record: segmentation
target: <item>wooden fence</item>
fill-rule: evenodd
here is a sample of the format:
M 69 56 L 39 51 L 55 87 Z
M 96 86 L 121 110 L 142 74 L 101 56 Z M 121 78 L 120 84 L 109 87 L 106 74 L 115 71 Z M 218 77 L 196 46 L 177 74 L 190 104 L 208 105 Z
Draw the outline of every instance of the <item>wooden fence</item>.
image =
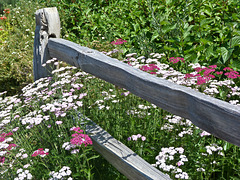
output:
M 109 57 L 97 51 L 60 38 L 60 19 L 56 8 L 46 8 L 36 11 L 36 25 L 34 45 L 34 80 L 50 75 L 47 70 L 49 67 L 42 66 L 46 61 L 52 58 L 56 58 L 69 64 L 82 69 L 82 70 L 106 81 L 128 90 L 132 93 L 148 101 L 169 112 L 191 120 L 195 125 L 219 138 L 227 141 L 240 147 L 240 108 L 231 104 L 209 96 L 184 86 L 178 85 L 163 79 L 154 76 L 134 68 L 124 63 Z M 101 154 L 114 166 L 129 179 L 170 179 L 169 177 L 156 169 L 142 159 L 135 153 L 120 142 L 115 139 L 100 127 L 93 122 L 87 126 L 87 131 L 92 139 L 94 148 Z

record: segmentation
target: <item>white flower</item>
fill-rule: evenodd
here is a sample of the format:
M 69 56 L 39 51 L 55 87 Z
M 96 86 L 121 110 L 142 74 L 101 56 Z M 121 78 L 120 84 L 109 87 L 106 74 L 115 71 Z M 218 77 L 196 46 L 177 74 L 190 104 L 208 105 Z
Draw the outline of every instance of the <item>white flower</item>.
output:
M 23 169 L 21 168 L 17 170 L 17 174 L 21 173 L 22 171 L 23 173 Z
M 22 158 L 27 158 L 28 157 L 28 153 L 27 155 L 26 153 L 22 155 Z
M 25 168 L 25 169 L 29 167 L 30 165 L 31 164 L 27 164 L 22 167 Z
M 0 151 L 0 156 L 4 156 L 7 152 L 8 151 Z
M 0 149 L 6 149 L 9 145 L 10 144 L 6 143 L 1 142 L 0 145 Z

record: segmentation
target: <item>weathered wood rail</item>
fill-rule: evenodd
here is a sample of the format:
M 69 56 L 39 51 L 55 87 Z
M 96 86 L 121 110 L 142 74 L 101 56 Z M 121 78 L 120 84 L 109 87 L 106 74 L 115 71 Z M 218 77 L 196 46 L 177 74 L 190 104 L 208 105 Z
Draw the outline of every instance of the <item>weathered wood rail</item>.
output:
M 44 8 L 36 12 L 36 25 L 34 49 L 34 74 L 35 80 L 49 75 L 46 70 L 42 65 L 47 59 L 56 58 L 69 64 L 82 69 L 82 70 L 111 83 L 126 89 L 132 93 L 154 104 L 163 109 L 192 121 L 195 125 L 219 138 L 227 141 L 240 147 L 240 107 L 235 106 L 228 103 L 196 91 L 187 87 L 181 86 L 139 70 L 117 60 L 109 57 L 97 51 L 60 38 L 60 22 L 57 10 L 56 8 Z M 87 131 L 91 132 L 94 143 L 94 148 L 98 151 L 123 174 L 130 179 L 169 179 L 168 177 L 147 163 L 120 142 L 113 138 L 105 131 L 95 124 L 88 127 Z

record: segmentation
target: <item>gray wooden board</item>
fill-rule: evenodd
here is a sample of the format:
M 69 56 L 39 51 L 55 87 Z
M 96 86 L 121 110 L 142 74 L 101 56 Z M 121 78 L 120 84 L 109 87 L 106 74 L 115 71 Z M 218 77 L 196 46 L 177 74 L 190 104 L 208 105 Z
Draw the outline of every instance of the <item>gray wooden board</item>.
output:
M 50 59 L 47 49 L 48 39 L 50 37 L 55 37 L 59 38 L 60 36 L 60 21 L 58 12 L 56 7 L 52 7 L 54 8 L 46 8 L 37 10 L 35 14 L 36 24 L 34 42 L 34 49 L 33 54 L 34 52 L 33 65 L 34 79 L 35 81 L 43 77 L 50 76 L 51 76 L 51 72 L 52 68 L 47 64 L 44 68 L 43 66 L 46 62 L 46 61 Z
M 170 177 L 168 175 L 164 174 L 148 163 L 139 156 L 134 152 L 122 143 L 114 138 L 107 132 L 88 118 L 85 117 L 81 114 L 80 120 L 85 128 L 86 132 L 91 138 L 93 142 L 93 148 L 97 151 L 120 172 L 125 175 L 128 179 L 135 180 L 144 180 L 148 179 L 159 180 L 170 180 Z
M 50 38 L 48 44 L 49 53 L 52 58 L 54 57 L 59 60 L 64 61 L 72 65 L 80 68 L 84 71 L 94 75 L 106 81 L 126 89 L 132 93 L 158 106 L 159 107 L 172 113 L 191 120 L 196 126 L 220 138 L 236 145 L 240 146 L 240 107 L 235 106 L 221 100 L 209 96 L 187 87 L 179 85 L 157 77 L 130 66 L 113 58 L 107 56 L 102 53 L 63 39 L 54 38 Z

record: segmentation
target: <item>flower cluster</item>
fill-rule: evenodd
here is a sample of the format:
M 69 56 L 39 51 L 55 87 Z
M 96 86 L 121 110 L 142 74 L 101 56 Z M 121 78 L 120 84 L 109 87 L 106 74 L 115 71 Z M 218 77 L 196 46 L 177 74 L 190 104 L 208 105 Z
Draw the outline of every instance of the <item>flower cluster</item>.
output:
M 174 58 L 176 57 L 172 57 L 168 59 L 171 61 L 169 62 L 172 62 L 174 64 L 179 62 L 180 61 L 184 63 L 185 63 L 184 58 L 178 57 Z
M 6 10 L 5 8 L 3 12 L 6 14 L 9 14 L 10 13 L 10 9 L 8 7 Z
M 153 166 L 159 166 L 159 168 L 165 171 L 170 172 L 175 174 L 175 178 L 182 179 L 187 179 L 189 178 L 187 173 L 182 171 L 179 167 L 185 164 L 183 163 L 188 161 L 187 156 L 183 155 L 184 149 L 181 147 L 173 148 L 175 147 L 171 147 L 167 148 L 161 148 L 161 152 L 159 152 L 159 154 L 155 159 L 157 160 L 156 164 L 153 164 Z M 180 161 L 179 159 L 176 164 L 178 166 L 168 165 L 167 166 L 167 162 L 175 160 L 174 159 L 174 155 L 177 155 L 179 152 L 180 156 L 179 154 Z
M 43 148 L 39 148 L 39 149 L 33 152 L 32 157 L 35 157 L 39 155 L 39 156 L 44 157 L 47 155 L 49 155 L 48 151 L 49 153 L 49 149 L 47 149 L 43 150 Z
M 71 177 L 67 177 L 71 175 L 72 171 L 71 172 L 70 167 L 64 166 L 58 171 L 60 172 L 51 171 L 49 175 L 52 177 L 48 180 L 53 180 L 60 179 L 62 180 L 67 178 L 67 180 L 72 180 L 72 179 Z
M 92 142 L 92 141 L 90 137 L 86 134 L 82 134 L 83 130 L 80 129 L 80 127 L 75 127 L 71 129 L 73 130 L 72 131 L 78 132 L 73 134 L 72 135 L 73 138 L 70 140 L 71 144 L 75 145 L 80 146 L 83 144 L 85 144 L 85 148 L 89 143 L 91 146 Z
M 194 70 L 198 73 L 196 74 L 187 74 L 186 73 L 185 78 L 197 77 L 197 85 L 200 85 L 206 83 L 210 80 L 215 78 L 215 75 L 211 74 L 216 71 L 214 70 L 218 67 L 216 65 L 212 65 L 208 67 L 196 67 Z
M 10 152 L 9 151 L 13 148 L 11 147 L 15 147 L 18 145 L 11 143 L 9 144 L 8 142 L 12 141 L 13 139 L 12 137 L 8 137 L 8 136 L 12 136 L 14 134 L 11 132 L 7 133 L 4 133 L 0 134 L 0 164 L 3 164 L 4 163 L 6 158 L 5 157 L 6 154 Z
M 129 137 L 128 136 L 128 141 L 133 140 L 133 141 L 137 141 L 137 139 L 141 139 L 143 141 L 147 140 L 146 139 L 146 137 L 141 135 L 142 134 L 136 134 L 138 135 L 133 135 Z
M 223 156 L 223 152 L 221 151 L 224 149 L 216 144 L 212 144 L 205 147 L 206 148 L 206 152 L 210 155 L 214 154 L 212 153 L 214 152 L 218 152 L 218 156 L 219 155 Z M 205 155 L 207 154 L 202 154 Z
M 1 20 L 6 20 L 8 18 L 5 16 L 1 16 L 3 17 L 0 17 Z
M 112 41 L 111 44 L 115 45 L 119 45 L 124 43 L 128 41 L 121 39 L 117 39 L 116 41 Z
M 24 180 L 25 178 L 28 179 L 32 179 L 32 174 L 28 171 L 30 170 L 24 170 L 21 168 L 17 170 L 17 175 L 19 176 L 13 179 L 16 180 Z
M 150 64 L 148 65 L 144 65 L 139 69 L 146 72 L 149 72 L 151 74 L 156 74 L 156 71 L 161 69 L 155 64 Z
M 200 85 L 206 83 L 210 80 L 215 78 L 217 74 L 218 75 L 219 75 L 223 74 L 223 71 L 216 71 L 217 65 L 211 65 L 207 67 L 196 67 L 194 70 L 196 71 L 193 73 L 187 74 L 186 73 L 185 78 L 188 78 L 197 77 L 197 85 Z M 228 67 L 226 67 L 222 70 L 227 71 L 224 75 L 228 77 L 227 78 L 231 79 L 235 79 L 239 77 L 240 77 L 239 73 Z M 215 75 L 213 74 L 214 72 L 215 74 Z
M 18 157 L 16 158 L 20 157 L 20 159 L 24 159 L 28 157 L 28 155 L 29 154 L 25 153 L 25 149 L 21 148 L 23 149 L 19 149 L 19 153 L 17 153 L 15 157 Z
M 79 149 L 75 149 L 77 146 L 81 146 L 83 143 L 85 146 L 85 147 L 90 144 L 90 145 L 92 144 L 92 140 L 90 138 L 87 134 L 83 134 L 83 130 L 78 127 L 73 127 L 69 130 L 77 132 L 73 134 L 72 135 L 73 138 L 69 141 L 71 142 L 65 142 L 62 146 L 65 150 L 69 150 L 73 149 L 71 152 L 71 154 L 75 154 L 79 152 Z
M 231 79 L 235 79 L 239 77 L 240 77 L 239 72 L 235 71 L 232 69 L 228 67 L 226 67 L 222 70 L 227 71 L 227 72 L 223 74 L 227 76 L 227 78 Z
M 9 14 L 10 13 L 10 9 L 8 7 L 6 10 L 5 8 L 3 12 L 6 14 L 6 16 L 4 16 L 0 17 L 1 20 L 6 20 L 8 18 L 6 17 L 8 13 Z

